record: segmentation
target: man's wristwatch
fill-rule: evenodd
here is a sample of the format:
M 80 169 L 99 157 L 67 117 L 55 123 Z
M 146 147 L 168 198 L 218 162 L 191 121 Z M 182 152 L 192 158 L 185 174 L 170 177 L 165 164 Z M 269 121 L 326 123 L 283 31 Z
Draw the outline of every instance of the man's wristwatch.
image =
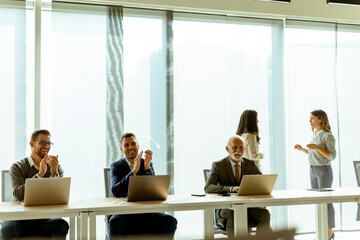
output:
M 151 169 L 145 169 L 145 173 L 148 174 L 151 172 Z

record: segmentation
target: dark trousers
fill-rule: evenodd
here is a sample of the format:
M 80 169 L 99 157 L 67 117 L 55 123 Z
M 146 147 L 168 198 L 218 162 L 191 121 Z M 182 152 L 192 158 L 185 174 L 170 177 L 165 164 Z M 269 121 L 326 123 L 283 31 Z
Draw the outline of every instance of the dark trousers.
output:
M 177 226 L 177 220 L 173 217 L 164 213 L 148 213 L 146 214 L 135 214 L 119 215 L 115 215 L 109 216 L 109 220 L 108 224 L 110 239 L 115 239 L 119 238 L 123 236 L 136 235 L 146 235 L 157 236 L 161 239 L 172 239 L 176 230 Z
M 9 221 L 4 221 L 1 225 L 1 233 L 4 240 L 8 240 L 17 239 L 23 237 L 39 237 L 47 237 L 53 239 L 59 240 L 61 239 L 65 239 L 69 229 L 68 223 L 64 220 L 60 218 L 54 218 L 50 219 L 27 220 Z
M 254 227 L 256 227 L 256 233 L 265 233 L 270 232 L 272 231 L 270 225 L 270 214 L 268 210 L 264 208 L 249 208 L 247 209 L 248 221 L 248 226 L 249 228 Z M 234 239 L 234 218 L 233 211 L 229 209 L 221 209 L 220 212 L 220 217 L 228 219 L 227 220 L 226 229 L 229 239 Z

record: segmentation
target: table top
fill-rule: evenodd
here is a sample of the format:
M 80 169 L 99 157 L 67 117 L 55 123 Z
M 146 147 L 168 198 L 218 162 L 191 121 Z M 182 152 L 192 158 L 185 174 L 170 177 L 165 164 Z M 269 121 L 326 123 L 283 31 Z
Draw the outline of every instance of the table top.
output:
M 69 204 L 53 205 L 31 206 L 25 206 L 18 202 L 0 202 L 0 219 L 5 220 L 35 219 L 55 217 L 74 217 L 79 216 L 80 211 L 88 211 L 88 208 L 79 202 L 70 202 Z
M 269 195 L 260 195 L 238 196 L 232 196 L 230 197 L 238 199 L 238 203 L 246 204 L 250 206 L 274 206 L 297 205 L 329 203 L 350 202 L 357 202 L 360 198 L 360 188 L 356 187 L 352 188 L 336 188 L 331 191 L 317 191 L 301 189 L 287 190 L 275 190 Z
M 42 218 L 57 217 L 68 217 L 77 216 L 82 212 L 94 212 L 98 215 L 122 214 L 173 211 L 200 210 L 220 208 L 230 208 L 236 204 L 245 204 L 249 207 L 272 206 L 300 205 L 313 204 L 347 202 L 360 202 L 360 188 L 356 187 L 352 188 L 338 188 L 333 191 L 313 191 L 301 189 L 299 190 L 275 190 L 269 195 L 257 195 L 239 196 L 233 195 L 224 197 L 216 194 L 208 194 L 202 197 L 191 196 L 191 194 L 175 195 L 169 195 L 166 201 L 148 201 L 128 202 L 120 198 L 103 198 L 85 199 L 71 202 L 65 205 L 24 206 L 17 202 L 0 202 L 0 219 L 5 220 Z

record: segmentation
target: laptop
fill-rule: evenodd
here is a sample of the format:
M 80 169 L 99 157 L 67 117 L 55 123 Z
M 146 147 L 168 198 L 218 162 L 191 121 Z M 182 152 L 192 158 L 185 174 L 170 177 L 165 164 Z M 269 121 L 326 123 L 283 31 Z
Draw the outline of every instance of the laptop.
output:
M 141 176 L 131 176 L 129 181 L 128 196 L 124 199 L 129 202 L 138 201 L 164 200 L 166 200 L 168 195 L 168 191 L 170 182 L 170 175 L 143 175 Z
M 64 177 L 62 178 L 29 178 L 25 179 L 25 189 L 23 205 L 26 206 L 44 205 L 61 204 L 67 204 L 69 201 L 71 177 Z
M 252 175 L 244 175 L 240 184 L 239 191 L 237 195 L 260 195 L 271 194 L 271 193 L 273 189 L 278 175 L 276 174 L 265 174 L 263 175 L 259 174 L 256 174 Z

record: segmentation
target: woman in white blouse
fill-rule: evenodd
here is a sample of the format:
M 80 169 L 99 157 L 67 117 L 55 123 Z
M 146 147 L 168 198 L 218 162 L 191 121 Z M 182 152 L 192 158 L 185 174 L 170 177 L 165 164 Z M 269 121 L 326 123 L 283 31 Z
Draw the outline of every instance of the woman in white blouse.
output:
M 244 153 L 244 157 L 248 159 L 253 160 L 261 172 L 261 167 L 260 160 L 264 158 L 264 157 L 263 153 L 260 153 L 259 150 L 260 139 L 259 134 L 258 123 L 257 112 L 253 110 L 245 110 L 241 115 L 238 127 L 236 134 L 244 138 L 246 146 L 245 152 Z
M 331 129 L 327 115 L 323 110 L 313 110 L 310 115 L 310 122 L 311 128 L 313 132 L 312 139 L 310 143 L 305 146 L 308 148 L 304 148 L 300 145 L 296 144 L 294 148 L 307 154 L 308 154 L 308 160 L 310 167 L 310 173 L 311 187 L 314 189 L 331 188 L 333 180 L 333 173 L 331 165 L 331 161 L 335 160 L 336 154 L 335 143 L 335 139 L 331 132 Z M 335 213 L 334 209 L 333 204 L 327 204 L 328 212 L 328 235 L 329 239 L 334 239 L 334 234 L 333 229 L 335 226 Z

